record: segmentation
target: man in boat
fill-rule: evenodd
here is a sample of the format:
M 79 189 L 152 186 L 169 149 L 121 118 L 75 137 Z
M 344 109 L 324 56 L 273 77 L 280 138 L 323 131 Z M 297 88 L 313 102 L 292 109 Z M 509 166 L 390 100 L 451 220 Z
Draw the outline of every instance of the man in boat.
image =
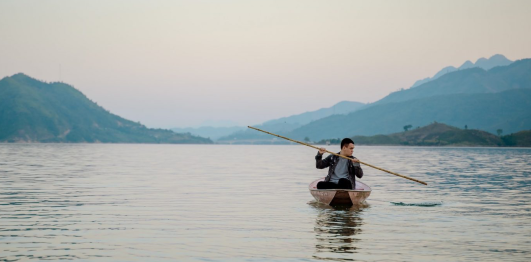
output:
M 316 161 L 316 168 L 323 169 L 329 167 L 328 174 L 325 179 L 317 184 L 317 189 L 355 189 L 355 177 L 361 178 L 363 176 L 363 172 L 357 159 L 358 158 L 353 157 L 354 143 L 350 138 L 344 138 L 341 142 L 341 151 L 337 154 L 350 158 L 350 160 L 333 155 L 330 155 L 324 159 L 322 157 L 326 150 L 325 148 L 320 148 L 318 153 L 315 157 Z

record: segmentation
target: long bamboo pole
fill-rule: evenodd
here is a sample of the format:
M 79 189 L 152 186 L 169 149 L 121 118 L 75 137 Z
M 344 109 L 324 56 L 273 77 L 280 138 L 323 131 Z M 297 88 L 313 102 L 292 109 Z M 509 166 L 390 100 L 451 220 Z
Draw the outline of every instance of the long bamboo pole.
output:
M 360 161 L 358 162 L 360 163 L 370 167 L 386 172 L 406 179 L 417 182 L 424 185 L 427 185 L 427 183 L 416 179 L 399 174 L 382 168 L 377 167 L 373 165 Z M 318 150 L 321 149 L 317 147 L 309 144 L 298 141 L 282 136 L 262 130 L 254 127 L 249 126 L 247 127 L 261 132 L 262 132 L 290 141 L 303 145 L 314 148 Z M 336 156 L 351 160 L 351 158 L 346 157 L 327 150 L 326 152 Z

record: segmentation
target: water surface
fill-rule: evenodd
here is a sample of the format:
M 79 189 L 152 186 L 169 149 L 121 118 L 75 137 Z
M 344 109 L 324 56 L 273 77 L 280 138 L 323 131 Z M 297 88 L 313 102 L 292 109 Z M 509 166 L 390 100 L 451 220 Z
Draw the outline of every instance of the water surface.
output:
M 373 191 L 365 206 L 356 208 L 334 208 L 314 202 L 306 187 L 310 182 L 326 174 L 326 170 L 315 170 L 314 150 L 302 146 L 158 145 L 46 144 L 0 144 L 0 261 L 31 261 L 67 259 L 85 261 L 318 261 L 529 261 L 531 257 L 531 162 L 531 149 L 384 147 L 356 147 L 355 154 L 362 161 L 428 182 L 426 186 L 366 167 L 362 181 L 371 186 Z M 439 203 L 423 207 L 422 203 Z

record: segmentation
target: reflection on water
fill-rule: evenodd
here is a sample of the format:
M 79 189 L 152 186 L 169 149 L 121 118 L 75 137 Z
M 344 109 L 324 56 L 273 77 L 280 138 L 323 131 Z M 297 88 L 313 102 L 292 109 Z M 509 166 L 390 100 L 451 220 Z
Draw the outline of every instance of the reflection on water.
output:
M 357 253 L 357 244 L 360 240 L 358 235 L 362 233 L 361 227 L 363 223 L 361 214 L 368 205 L 356 206 L 330 206 L 314 201 L 309 203 L 318 213 L 315 223 L 314 231 L 317 242 L 316 247 L 316 252 L 313 257 L 318 259 L 329 260 L 333 258 L 338 261 L 350 261 L 355 260 L 351 254 Z

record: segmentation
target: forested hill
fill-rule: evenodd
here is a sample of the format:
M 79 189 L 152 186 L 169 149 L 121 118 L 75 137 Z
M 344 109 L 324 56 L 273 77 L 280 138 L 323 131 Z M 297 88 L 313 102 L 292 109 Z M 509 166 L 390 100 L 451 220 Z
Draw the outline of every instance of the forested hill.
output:
M 128 143 L 211 143 L 212 141 L 208 139 L 187 134 L 178 134 L 169 130 L 157 129 L 150 129 L 139 123 L 134 122 L 113 114 L 90 100 L 78 90 L 71 86 L 63 83 L 47 83 L 39 81 L 23 74 L 17 74 L 10 77 L 6 77 L 0 80 L 0 142 L 75 142 Z
M 503 129 L 498 129 L 499 135 L 495 135 L 487 132 L 475 129 L 463 129 L 436 122 L 426 126 L 410 129 L 406 125 L 405 131 L 387 135 L 363 136 L 356 136 L 352 137 L 353 141 L 358 145 L 400 145 L 423 146 L 484 146 L 495 147 L 499 146 L 522 147 L 527 147 L 531 146 L 531 130 L 527 130 L 507 135 L 503 135 Z M 335 144 L 339 144 L 341 139 L 329 139 L 318 142 L 321 144 L 328 142 Z
M 498 136 L 484 131 L 471 129 L 462 129 L 440 123 L 434 123 L 427 126 L 418 128 L 411 130 L 388 135 L 364 136 L 356 136 L 352 139 L 358 144 L 373 145 L 401 145 L 434 146 L 432 145 L 441 146 L 500 146 L 504 145 L 503 140 Z

